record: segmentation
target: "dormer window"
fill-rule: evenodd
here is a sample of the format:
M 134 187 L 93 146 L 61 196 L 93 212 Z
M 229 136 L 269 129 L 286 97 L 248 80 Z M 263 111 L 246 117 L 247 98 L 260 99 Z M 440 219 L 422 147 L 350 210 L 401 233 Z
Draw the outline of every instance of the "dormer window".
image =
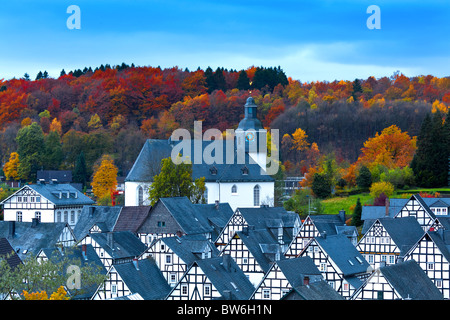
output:
M 249 174 L 249 170 L 245 165 L 241 170 L 242 174 L 244 175 L 248 175 Z
M 233 194 L 237 194 L 237 186 L 235 185 L 233 185 L 231 189 L 231 193 Z
M 216 175 L 217 173 L 217 168 L 214 166 L 210 168 L 210 172 L 212 175 Z

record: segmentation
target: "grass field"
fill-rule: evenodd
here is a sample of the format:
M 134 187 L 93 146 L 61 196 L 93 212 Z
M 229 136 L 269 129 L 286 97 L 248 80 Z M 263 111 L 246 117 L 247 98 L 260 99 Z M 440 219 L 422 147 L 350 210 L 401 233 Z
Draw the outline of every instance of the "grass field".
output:
M 351 215 L 359 197 L 362 205 L 367 204 L 373 204 L 373 199 L 369 193 L 362 193 L 360 194 L 352 195 L 345 197 L 335 197 L 321 201 L 322 208 L 324 213 L 329 214 L 337 214 L 341 210 L 345 210 L 347 215 Z M 412 189 L 404 190 L 399 190 L 391 197 L 396 198 L 402 198 L 407 197 L 412 194 L 416 194 L 422 192 L 433 193 L 438 192 L 442 195 L 445 194 L 450 196 L 450 188 L 416 188 Z

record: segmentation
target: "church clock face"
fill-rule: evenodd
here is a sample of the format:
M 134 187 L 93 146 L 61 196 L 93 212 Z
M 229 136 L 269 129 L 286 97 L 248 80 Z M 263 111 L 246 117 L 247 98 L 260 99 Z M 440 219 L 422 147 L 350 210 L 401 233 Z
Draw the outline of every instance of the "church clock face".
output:
M 249 133 L 247 133 L 245 139 L 247 140 L 245 141 L 252 142 L 255 140 L 255 134 L 251 132 Z

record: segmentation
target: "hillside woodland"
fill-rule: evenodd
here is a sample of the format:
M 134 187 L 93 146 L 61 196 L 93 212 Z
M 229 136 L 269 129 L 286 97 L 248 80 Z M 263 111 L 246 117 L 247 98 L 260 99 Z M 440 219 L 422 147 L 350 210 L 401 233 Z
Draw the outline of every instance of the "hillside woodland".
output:
M 26 73 L 21 79 L 0 80 L 0 158 L 6 179 L 35 182 L 37 170 L 74 170 L 74 179 L 88 185 L 105 156 L 112 157 L 118 176 L 127 176 L 146 138 L 167 139 L 176 128 L 192 129 L 194 121 L 203 121 L 202 129 L 216 128 L 222 131 L 235 128 L 243 116 L 243 106 L 249 96 L 253 96 L 258 107 L 258 116 L 268 130 L 279 129 L 282 175 L 305 176 L 304 185 L 312 188 L 315 178 L 330 191 L 356 187 L 370 188 L 375 182 L 388 182 L 396 188 L 414 185 L 433 187 L 445 186 L 448 182 L 449 130 L 446 120 L 450 99 L 450 77 L 439 78 L 429 75 L 407 77 L 399 72 L 377 79 L 370 77 L 366 79 L 306 82 L 290 78 L 280 67 L 250 67 L 245 70 L 228 70 L 222 68 L 190 71 L 186 69 L 135 66 L 123 63 L 117 66 L 103 65 L 94 69 L 89 67 L 68 72 L 62 70 L 59 78 L 51 78 L 46 71 L 38 73 L 34 80 Z M 315 185 L 316 196 L 327 197 L 330 192 L 321 193 Z M 361 171 L 370 173 L 365 180 L 359 177 Z

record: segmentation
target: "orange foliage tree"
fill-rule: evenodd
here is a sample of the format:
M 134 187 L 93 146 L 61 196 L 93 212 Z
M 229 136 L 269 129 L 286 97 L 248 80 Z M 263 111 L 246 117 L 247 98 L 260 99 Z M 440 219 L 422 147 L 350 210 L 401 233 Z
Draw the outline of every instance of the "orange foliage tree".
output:
M 109 196 L 112 192 L 116 190 L 117 184 L 117 178 L 118 168 L 114 164 L 113 159 L 108 155 L 104 155 L 101 160 L 101 164 L 95 171 L 93 176 L 92 187 L 92 191 L 97 198 L 98 199 L 104 198 L 105 196 Z
M 381 131 L 381 134 L 377 133 L 374 138 L 370 138 L 364 143 L 364 147 L 361 149 L 362 153 L 359 158 L 358 162 L 365 165 L 369 168 L 371 168 L 375 165 L 380 164 L 390 169 L 399 167 L 402 168 L 410 164 L 417 148 L 416 143 L 416 137 L 410 137 L 407 132 L 402 132 L 395 124 Z

